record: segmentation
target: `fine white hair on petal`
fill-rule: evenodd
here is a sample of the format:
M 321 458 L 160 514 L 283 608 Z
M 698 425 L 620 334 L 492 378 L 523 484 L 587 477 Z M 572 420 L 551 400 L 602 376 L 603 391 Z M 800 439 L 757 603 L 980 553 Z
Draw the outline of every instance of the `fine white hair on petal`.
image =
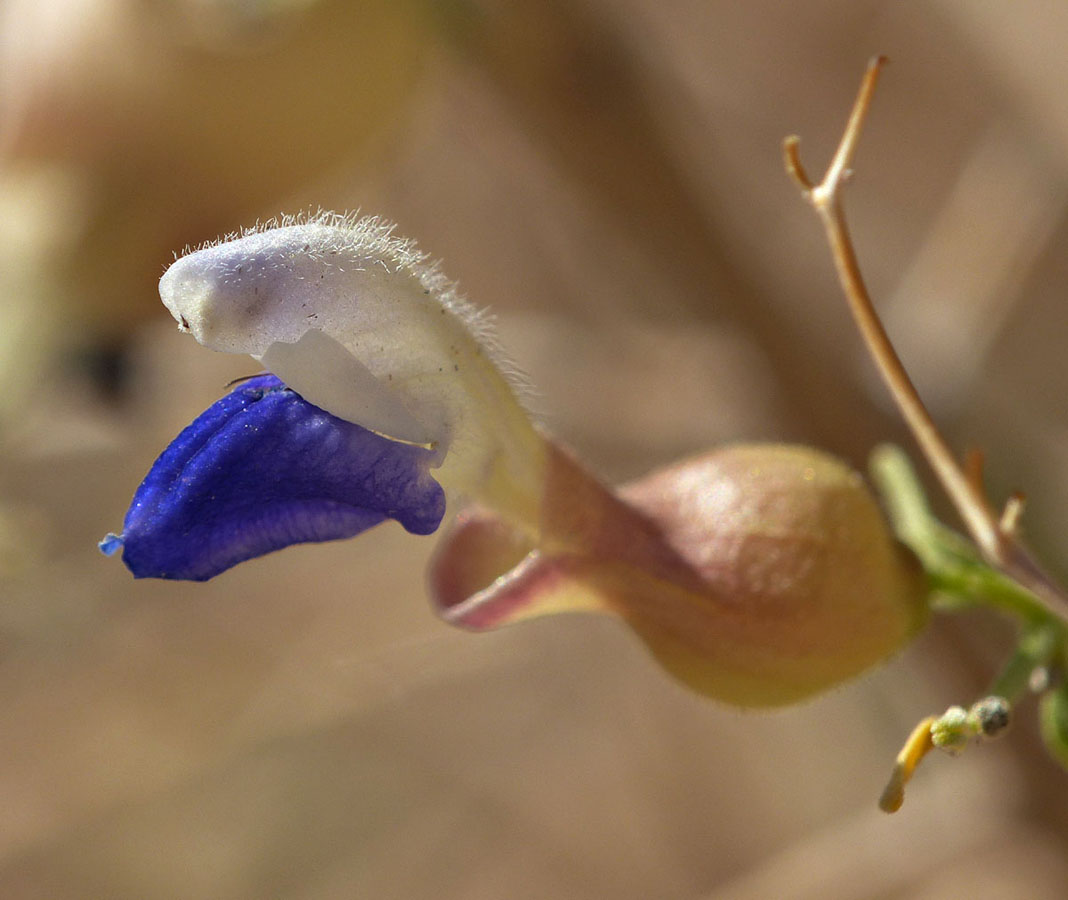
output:
M 528 376 L 509 356 L 500 342 L 496 327 L 496 318 L 489 307 L 477 307 L 458 292 L 457 284 L 442 273 L 440 260 L 432 260 L 428 254 L 420 250 L 415 240 L 396 236 L 396 223 L 374 215 L 363 215 L 357 210 L 341 213 L 320 208 L 296 213 L 284 213 L 194 245 L 188 245 L 175 255 L 175 260 L 243 238 L 293 226 L 322 225 L 334 233 L 323 232 L 320 243 L 310 242 L 309 255 L 324 260 L 331 251 L 349 251 L 362 256 L 375 257 L 400 270 L 410 271 L 439 303 L 459 318 L 515 391 L 520 402 L 530 411 L 536 400 L 536 391 Z
M 377 217 L 319 211 L 308 215 L 280 216 L 188 250 L 164 273 L 160 283 L 161 298 L 181 327 L 210 349 L 250 354 L 311 402 L 332 413 L 392 437 L 451 449 L 461 446 L 488 460 L 500 455 L 509 430 L 531 429 L 522 403 L 532 395 L 527 381 L 502 351 L 491 315 L 469 303 L 414 242 L 394 235 L 395 226 Z

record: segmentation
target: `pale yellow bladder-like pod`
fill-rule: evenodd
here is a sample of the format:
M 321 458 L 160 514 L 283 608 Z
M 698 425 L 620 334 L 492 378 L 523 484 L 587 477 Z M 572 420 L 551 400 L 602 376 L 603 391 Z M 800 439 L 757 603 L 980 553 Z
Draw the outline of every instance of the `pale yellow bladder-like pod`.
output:
M 895 653 L 920 628 L 927 616 L 925 577 L 915 559 L 894 540 L 878 506 L 859 475 L 838 460 L 808 447 L 773 445 L 728 446 L 666 468 L 612 493 L 561 452 L 553 451 L 542 506 L 541 540 L 533 542 L 490 513 L 464 513 L 443 543 L 431 571 L 432 594 L 446 620 L 479 630 L 535 616 L 566 611 L 600 611 L 617 615 L 633 629 L 671 673 L 700 692 L 740 706 L 772 706 L 796 701 L 846 680 Z

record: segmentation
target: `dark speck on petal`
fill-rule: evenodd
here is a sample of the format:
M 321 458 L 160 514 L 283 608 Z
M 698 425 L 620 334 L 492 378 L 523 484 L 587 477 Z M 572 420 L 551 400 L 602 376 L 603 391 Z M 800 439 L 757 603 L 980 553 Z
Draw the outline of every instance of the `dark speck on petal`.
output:
M 124 562 L 135 576 L 204 581 L 238 563 L 296 543 L 326 541 L 353 536 L 391 517 L 412 533 L 429 534 L 437 528 L 445 512 L 445 492 L 428 474 L 436 453 L 422 447 L 399 443 L 333 416 L 305 401 L 273 375 L 265 374 L 245 382 L 207 409 L 171 443 L 154 465 L 137 491 L 126 517 L 122 536 L 108 535 L 99 546 L 109 556 L 122 549 Z

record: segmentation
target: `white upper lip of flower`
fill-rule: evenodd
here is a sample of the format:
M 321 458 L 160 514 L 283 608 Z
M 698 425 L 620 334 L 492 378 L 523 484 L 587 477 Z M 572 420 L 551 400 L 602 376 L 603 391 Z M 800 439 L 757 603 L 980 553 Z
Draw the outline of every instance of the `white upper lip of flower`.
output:
M 456 294 L 454 287 L 408 242 L 393 236 L 391 227 L 378 221 L 325 214 L 306 221 L 287 220 L 254 229 L 196 249 L 176 261 L 160 280 L 161 298 L 181 327 L 210 349 L 251 355 L 310 403 L 334 415 L 394 439 L 436 447 L 443 463 L 436 474 L 443 484 L 472 496 L 532 481 L 530 473 L 540 465 L 540 441 L 518 399 L 523 384 L 499 350 L 486 317 Z
M 388 237 L 382 226 L 314 221 L 245 234 L 234 240 L 207 246 L 177 260 L 160 279 L 160 296 L 181 327 L 210 349 L 251 354 L 309 401 L 338 416 L 397 439 L 427 444 L 447 442 L 461 415 L 462 397 L 434 382 L 459 370 L 463 357 L 478 348 L 448 305 L 442 303 L 439 280 L 407 243 Z

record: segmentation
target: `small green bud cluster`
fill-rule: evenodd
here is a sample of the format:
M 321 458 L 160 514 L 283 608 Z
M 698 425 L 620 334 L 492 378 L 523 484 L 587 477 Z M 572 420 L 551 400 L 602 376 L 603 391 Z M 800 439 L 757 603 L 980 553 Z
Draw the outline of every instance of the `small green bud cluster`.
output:
M 976 702 L 967 710 L 960 706 L 952 706 L 931 724 L 931 740 L 934 747 L 953 754 L 961 753 L 972 740 L 990 740 L 1002 734 L 1011 722 L 1011 705 L 1007 699 L 997 696 L 989 696 Z

